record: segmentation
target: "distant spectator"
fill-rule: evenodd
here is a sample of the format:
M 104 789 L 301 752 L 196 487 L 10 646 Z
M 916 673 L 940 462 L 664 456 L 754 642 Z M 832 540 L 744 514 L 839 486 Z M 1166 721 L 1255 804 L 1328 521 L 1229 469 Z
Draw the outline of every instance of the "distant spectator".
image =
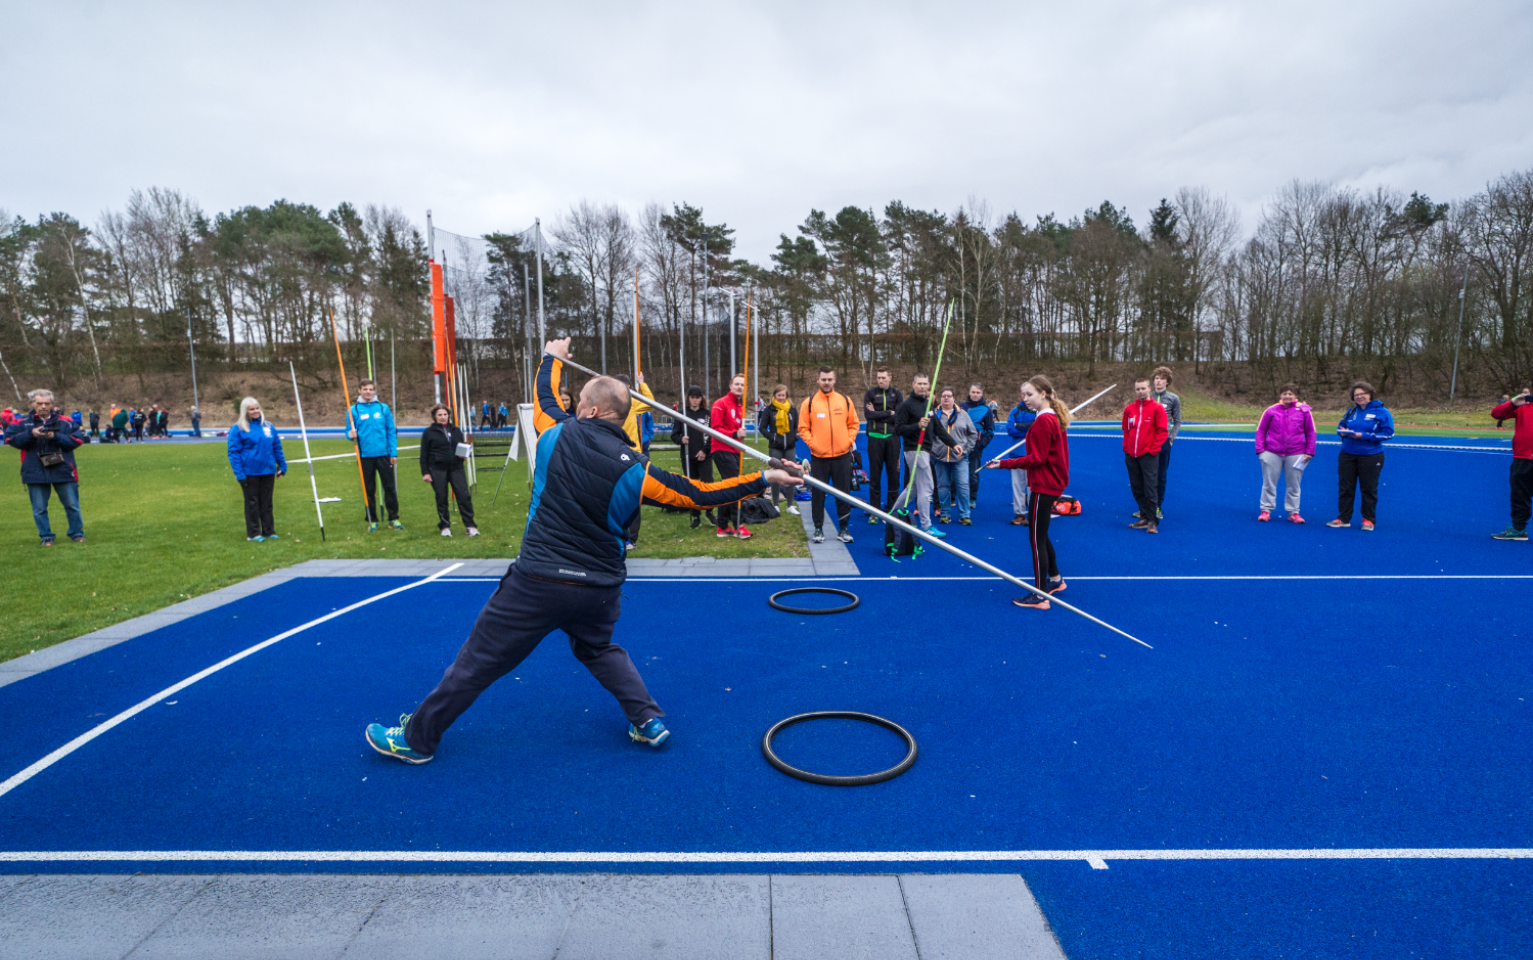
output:
M 969 472 L 969 450 L 978 438 L 978 430 L 967 412 L 956 406 L 954 388 L 945 388 L 941 391 L 938 408 L 932 412 L 932 420 L 941 424 L 947 435 L 947 439 L 934 438 L 931 449 L 931 461 L 935 482 L 938 508 L 937 515 L 938 522 L 948 523 L 956 512 L 959 525 L 971 526 L 968 486 Z
M 202 437 L 200 426 L 201 416 L 199 408 L 195 406 L 190 409 L 190 417 L 192 426 L 191 433 L 192 437 Z
M 1263 480 L 1258 521 L 1268 521 L 1276 505 L 1276 485 L 1280 474 L 1285 476 L 1286 486 L 1284 506 L 1290 522 L 1301 524 L 1305 522 L 1300 514 L 1300 498 L 1302 475 L 1316 449 L 1316 431 L 1310 406 L 1299 402 L 1297 385 L 1289 383 L 1282 388 L 1279 401 L 1265 410 L 1256 429 L 1255 446 L 1262 468 Z
M 457 454 L 458 445 L 465 443 L 462 431 L 451 423 L 449 410 L 445 405 L 437 404 L 430 410 L 433 421 L 421 435 L 419 455 L 423 481 L 433 484 L 438 514 L 440 536 L 450 537 L 449 490 L 457 501 L 460 516 L 468 537 L 480 535 L 475 523 L 472 501 L 464 468 L 465 458 Z
M 111 434 L 107 439 L 112 442 L 117 443 L 124 442 L 129 418 L 129 412 L 114 403 L 111 409 Z
M 495 429 L 505 429 L 509 421 L 509 410 L 506 402 L 501 402 L 498 407 Z
M 76 543 L 85 543 L 83 521 L 78 498 L 78 475 L 73 451 L 84 442 L 79 430 L 70 418 L 60 416 L 53 406 L 53 393 L 43 388 L 28 393 L 32 408 L 30 413 L 16 418 L 5 431 L 5 443 L 21 451 L 21 479 L 28 489 L 34 520 L 43 546 L 52 547 L 56 541 L 49 522 L 48 507 L 50 492 L 57 494 L 68 519 L 67 536 Z
M 1156 494 L 1157 506 L 1157 519 L 1162 519 L 1166 495 L 1166 485 L 1172 447 L 1177 438 L 1182 421 L 1182 410 L 1179 396 L 1168 389 L 1173 379 L 1172 371 L 1167 366 L 1159 366 L 1152 372 L 1152 387 L 1155 398 L 1166 411 L 1168 436 L 1159 453 Z
M 981 384 L 975 383 L 969 387 L 968 398 L 961 405 L 973 422 L 977 433 L 976 441 L 968 454 L 969 471 L 968 480 L 968 495 L 971 508 L 976 505 L 984 451 L 993 439 L 996 428 L 996 416 L 991 404 L 987 401 Z
M 142 443 L 145 439 L 145 430 L 147 418 L 147 412 L 135 408 L 130 411 L 130 421 L 133 431 L 134 441 Z
M 1493 411 L 1493 417 L 1496 410 L 1500 410 L 1503 406 L 1510 402 L 1512 398 L 1509 394 L 1503 394 L 1497 406 Z M 1504 429 L 1505 418 L 1496 418 L 1496 429 Z
M 1019 390 L 1019 395 L 1023 397 L 1011 411 L 1008 417 L 1006 426 L 1008 437 L 1015 443 L 1022 442 L 1015 452 L 1015 458 L 1019 459 L 1027 455 L 1025 441 L 1030 428 L 1038 415 L 1026 402 L 1025 382 Z M 1011 524 L 1016 525 L 1029 525 L 1029 489 L 1026 469 L 1011 470 L 1012 503 L 1014 514 Z
M 1135 383 L 1136 398 L 1125 407 L 1122 417 L 1123 447 L 1132 493 L 1139 508 L 1135 513 L 1136 521 L 1129 526 L 1152 534 L 1158 532 L 1158 492 L 1159 454 L 1168 436 L 1168 418 L 1163 406 L 1154 398 L 1149 378 L 1140 378 Z
M 1526 386 L 1519 395 L 1498 405 L 1491 414 L 1499 420 L 1514 419 L 1513 456 L 1510 471 L 1511 501 L 1511 527 L 1492 537 L 1501 540 L 1528 540 L 1527 525 L 1533 513 L 1533 398 Z
M 798 433 L 799 409 L 789 401 L 787 385 L 779 384 L 774 387 L 771 400 L 762 407 L 757 419 L 757 435 L 766 439 L 770 456 L 784 460 L 794 459 Z M 795 492 L 793 488 L 772 485 L 771 490 L 771 499 L 774 505 L 784 499 L 788 502 L 788 512 L 797 515 L 799 511 L 794 502 Z
M 681 472 L 691 481 L 713 482 L 709 448 L 710 438 L 700 428 L 689 425 L 688 420 L 700 423 L 708 423 L 709 411 L 703 406 L 704 392 L 701 386 L 693 385 L 688 388 L 684 418 L 673 418 L 671 440 L 678 444 L 683 468 Z M 694 530 L 700 526 L 703 511 L 692 510 L 690 527 Z M 710 509 L 707 513 L 710 524 L 716 522 Z
M 92 409 L 89 413 L 89 436 L 94 441 L 99 442 L 101 436 L 100 427 L 101 416 L 98 410 Z
M 1350 527 L 1356 489 L 1362 489 L 1362 531 L 1375 531 L 1379 479 L 1384 463 L 1383 444 L 1395 436 L 1392 415 L 1376 397 L 1373 386 L 1360 380 L 1351 387 L 1352 406 L 1342 415 L 1337 431 L 1342 440 L 1342 447 L 1338 460 L 1339 485 L 1338 516 L 1326 525 L 1332 528 Z
M 260 404 L 254 397 L 245 397 L 241 403 L 239 420 L 229 429 L 227 442 L 228 458 L 236 479 L 243 489 L 247 540 L 256 542 L 279 539 L 275 529 L 272 504 L 275 479 L 286 474 L 286 464 L 279 435 L 275 428 L 263 419 Z
M 481 412 L 480 429 L 493 428 L 492 415 L 492 407 L 490 402 L 484 401 L 481 408 Z
M 852 463 L 860 426 L 857 410 L 850 398 L 836 389 L 837 375 L 830 366 L 821 366 L 816 381 L 816 388 L 800 405 L 797 427 L 798 435 L 810 449 L 810 476 L 823 482 L 844 493 L 851 493 Z M 811 498 L 812 542 L 822 542 L 826 493 L 815 487 Z M 839 540 L 844 543 L 854 542 L 849 528 L 851 508 L 846 500 L 838 498 L 835 505 Z

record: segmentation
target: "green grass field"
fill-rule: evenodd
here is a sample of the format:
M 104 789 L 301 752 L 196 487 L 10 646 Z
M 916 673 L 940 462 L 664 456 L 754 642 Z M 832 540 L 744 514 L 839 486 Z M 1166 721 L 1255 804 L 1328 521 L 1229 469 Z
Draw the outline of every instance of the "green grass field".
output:
M 10 603 L 12 612 L 0 625 L 0 662 L 282 567 L 319 558 L 406 558 L 425 559 L 514 558 L 526 520 L 529 486 L 525 461 L 512 462 L 496 505 L 490 506 L 498 472 L 481 471 L 473 502 L 482 537 L 466 538 L 454 509 L 454 537 L 439 537 L 431 485 L 422 481 L 413 449 L 400 459 L 400 513 L 406 530 L 366 533 L 356 462 L 348 457 L 314 464 L 320 496 L 340 496 L 343 502 L 325 505 L 327 539 L 321 542 L 306 465 L 296 464 L 277 482 L 274 511 L 280 540 L 253 544 L 244 537 L 242 497 L 221 443 L 148 443 L 82 447 L 77 453 L 87 544 L 77 545 L 63 537 L 67 519 L 55 498 L 49 514 L 59 544 L 47 549 L 39 547 L 26 490 L 16 473 L 0 489 L 0 537 L 17 583 L 26 583 L 26 600 Z M 754 527 L 751 541 L 718 539 L 710 526 L 688 530 L 689 517 L 645 507 L 640 543 L 630 556 L 662 558 L 702 555 L 721 557 L 807 557 L 808 547 L 797 516 Z M 347 441 L 314 441 L 314 456 L 350 451 Z M 678 466 L 675 452 L 656 450 L 654 462 L 671 470 Z M 290 460 L 304 456 L 297 437 L 284 437 L 284 451 Z

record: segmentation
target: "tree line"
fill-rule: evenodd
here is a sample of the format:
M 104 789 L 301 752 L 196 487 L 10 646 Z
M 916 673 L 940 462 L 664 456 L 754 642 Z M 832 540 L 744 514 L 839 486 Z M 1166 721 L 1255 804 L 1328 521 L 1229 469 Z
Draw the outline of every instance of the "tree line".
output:
M 1456 354 L 1477 371 L 1483 392 L 1518 387 L 1533 373 L 1533 170 L 1503 175 L 1469 198 L 1445 202 L 1381 188 L 1369 192 L 1295 180 L 1271 197 L 1248 233 L 1228 201 L 1203 188 L 1184 188 L 1147 211 L 1141 226 L 1127 209 L 1106 202 L 1072 217 L 999 215 L 975 199 L 950 212 L 918 210 L 896 201 L 874 209 L 810 210 L 762 264 L 735 257 L 735 231 L 687 203 L 632 211 L 582 200 L 541 229 L 463 238 L 440 230 L 432 252 L 420 226 L 394 207 L 340 205 L 328 212 L 284 200 L 212 215 L 175 190 L 134 191 L 122 211 L 107 211 L 91 227 L 62 212 L 27 220 L 0 214 L 0 363 L 47 375 L 57 388 L 105 373 L 168 369 L 185 362 L 188 336 L 197 344 L 199 363 L 324 370 L 332 320 L 348 342 L 366 335 L 407 341 L 407 363 L 421 364 L 430 321 L 428 260 L 435 251 L 456 302 L 459 351 L 476 377 L 481 365 L 515 367 L 525 377 L 535 361 L 537 330 L 581 337 L 586 356 L 613 372 L 632 369 L 635 312 L 646 365 L 674 368 L 685 350 L 688 378 L 720 390 L 749 313 L 766 370 L 827 362 L 868 375 L 878 363 L 931 364 L 945 326 L 949 367 L 971 371 L 988 364 L 1143 362 L 1244 363 L 1277 376 L 1297 363 L 1315 369 L 1423 364 L 1447 385 Z

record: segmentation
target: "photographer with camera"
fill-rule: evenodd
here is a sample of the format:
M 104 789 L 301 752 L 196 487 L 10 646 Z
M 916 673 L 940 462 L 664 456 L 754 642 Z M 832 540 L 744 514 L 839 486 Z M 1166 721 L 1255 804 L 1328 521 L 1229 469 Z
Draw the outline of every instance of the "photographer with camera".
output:
M 48 510 L 50 490 L 56 492 L 68 518 L 68 538 L 77 543 L 85 543 L 83 522 L 78 499 L 78 478 L 73 451 L 84 442 L 77 427 L 71 419 L 59 416 L 53 405 L 54 397 L 50 390 L 38 389 L 27 394 L 32 407 L 31 414 L 22 416 L 5 431 L 5 443 L 22 451 L 21 478 L 28 488 L 35 521 L 43 546 L 52 547 L 55 540 L 49 521 Z

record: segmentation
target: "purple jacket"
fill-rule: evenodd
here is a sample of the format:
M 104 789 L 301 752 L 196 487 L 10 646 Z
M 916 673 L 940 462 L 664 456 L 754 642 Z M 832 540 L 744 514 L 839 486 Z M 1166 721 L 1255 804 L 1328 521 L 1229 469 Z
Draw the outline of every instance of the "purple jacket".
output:
M 1288 408 L 1280 403 L 1273 405 L 1265 410 L 1256 430 L 1255 445 L 1257 453 L 1270 452 L 1280 456 L 1301 455 L 1314 455 L 1316 447 L 1316 431 L 1310 407 L 1302 402 Z

